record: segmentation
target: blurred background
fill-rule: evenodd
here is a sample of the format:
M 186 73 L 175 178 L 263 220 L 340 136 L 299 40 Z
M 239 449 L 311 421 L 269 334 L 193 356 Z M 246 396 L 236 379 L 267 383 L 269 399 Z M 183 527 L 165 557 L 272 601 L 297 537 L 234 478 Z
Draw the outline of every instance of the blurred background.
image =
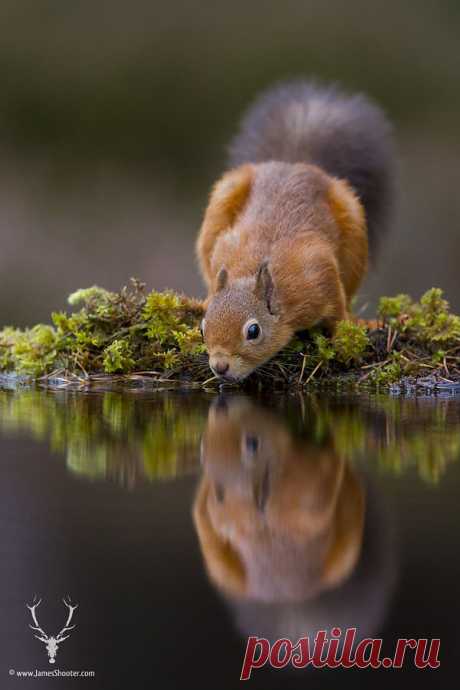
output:
M 274 81 L 304 75 L 339 82 L 349 89 L 367 92 L 382 105 L 394 123 L 400 157 L 397 213 L 379 260 L 362 289 L 359 303 L 372 309 L 379 294 L 407 291 L 416 296 L 433 285 L 442 286 L 455 309 L 460 310 L 458 267 L 460 248 L 459 138 L 460 100 L 460 3 L 450 0 L 368 2 L 364 0 L 258 1 L 146 2 L 43 0 L 1 0 L 0 15 L 0 323 L 24 325 L 48 319 L 50 311 L 64 307 L 67 293 L 94 283 L 117 290 L 133 275 L 155 288 L 171 287 L 195 294 L 204 293 L 192 250 L 210 185 L 224 168 L 227 144 L 245 107 L 260 90 Z

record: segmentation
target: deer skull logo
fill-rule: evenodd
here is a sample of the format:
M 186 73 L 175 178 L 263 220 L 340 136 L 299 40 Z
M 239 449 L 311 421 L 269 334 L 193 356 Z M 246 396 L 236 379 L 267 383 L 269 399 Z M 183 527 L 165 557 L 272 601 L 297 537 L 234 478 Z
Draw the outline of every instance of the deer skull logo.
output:
M 64 634 L 75 628 L 76 624 L 70 625 L 74 612 L 78 605 L 72 606 L 72 605 L 69 599 L 63 599 L 63 603 L 68 609 L 68 616 L 65 625 L 56 636 L 48 636 L 38 623 L 36 611 L 42 600 L 40 598 L 37 602 L 34 596 L 34 600 L 31 605 L 26 605 L 30 611 L 34 625 L 29 625 L 29 627 L 40 634 L 33 635 L 45 644 L 49 660 L 49 663 L 54 664 L 59 645 L 70 636 Z

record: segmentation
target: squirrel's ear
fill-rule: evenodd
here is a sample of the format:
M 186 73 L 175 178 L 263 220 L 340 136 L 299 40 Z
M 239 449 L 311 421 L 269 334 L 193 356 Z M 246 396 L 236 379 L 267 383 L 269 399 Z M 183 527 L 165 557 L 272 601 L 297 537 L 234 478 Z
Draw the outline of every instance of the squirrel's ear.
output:
M 226 268 L 222 267 L 219 272 L 217 276 L 216 283 L 216 292 L 218 292 L 225 288 L 227 284 L 228 280 L 228 273 Z
M 260 265 L 257 273 L 255 289 L 254 291 L 256 296 L 261 300 L 266 302 L 268 310 L 271 314 L 276 315 L 280 309 L 276 299 L 276 291 L 273 279 L 268 265 L 268 261 L 264 260 Z
M 251 190 L 255 170 L 251 164 L 247 164 L 228 172 L 216 183 L 212 191 L 197 242 L 197 252 L 203 274 L 208 284 L 212 283 L 211 257 L 217 237 L 233 225 L 245 206 Z

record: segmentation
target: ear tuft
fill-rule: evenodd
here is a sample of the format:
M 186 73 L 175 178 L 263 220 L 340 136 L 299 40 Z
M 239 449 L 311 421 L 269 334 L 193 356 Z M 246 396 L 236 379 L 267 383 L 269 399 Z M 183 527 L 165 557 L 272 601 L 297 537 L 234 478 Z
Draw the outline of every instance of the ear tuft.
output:
M 257 274 L 254 293 L 261 301 L 265 301 L 268 309 L 271 314 L 277 314 L 277 307 L 275 297 L 275 287 L 268 263 L 267 259 L 260 264 Z
M 216 287 L 216 292 L 223 290 L 226 286 L 228 282 L 228 273 L 226 268 L 222 267 L 219 272 L 217 276 Z

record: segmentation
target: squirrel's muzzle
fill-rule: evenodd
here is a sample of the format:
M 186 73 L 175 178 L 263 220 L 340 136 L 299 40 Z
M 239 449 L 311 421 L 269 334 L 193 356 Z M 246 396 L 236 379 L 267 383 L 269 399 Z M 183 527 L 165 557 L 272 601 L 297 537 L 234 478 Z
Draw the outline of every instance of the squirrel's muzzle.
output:
M 228 373 L 229 369 L 229 363 L 226 359 L 222 358 L 214 358 L 210 360 L 210 366 L 212 370 L 217 376 L 224 377 Z

